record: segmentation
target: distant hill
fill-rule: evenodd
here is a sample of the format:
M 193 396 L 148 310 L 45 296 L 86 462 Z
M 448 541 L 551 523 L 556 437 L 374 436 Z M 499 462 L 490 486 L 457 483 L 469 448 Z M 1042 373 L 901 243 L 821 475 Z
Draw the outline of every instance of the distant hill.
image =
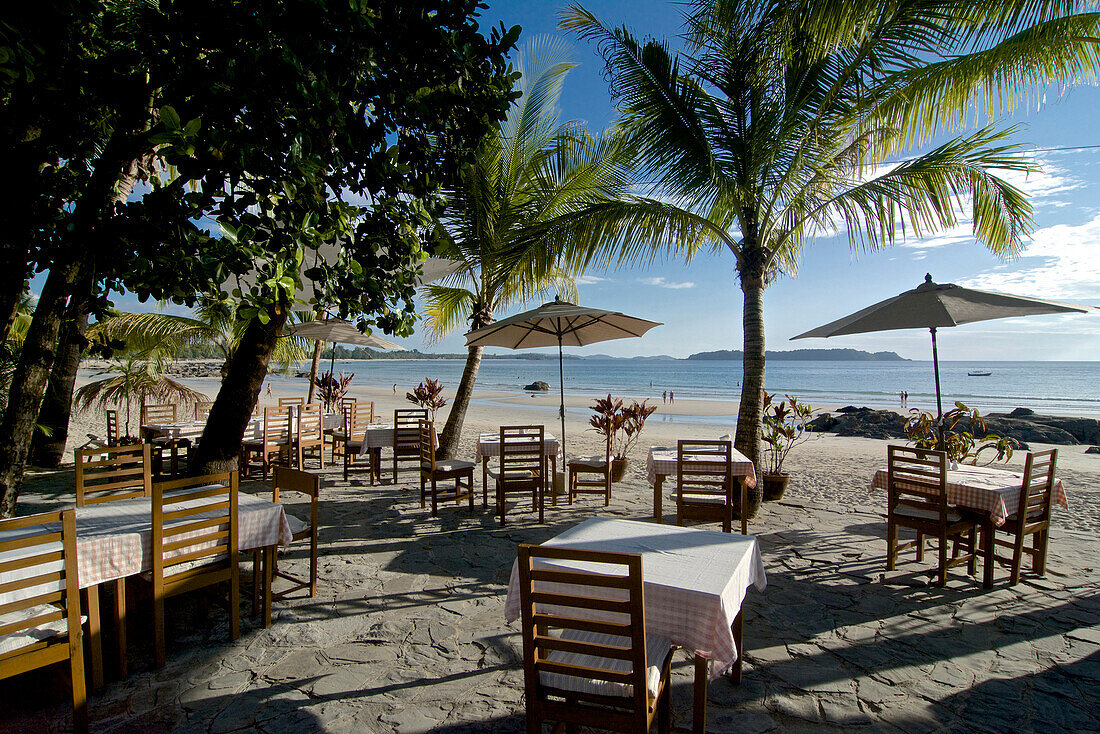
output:
M 783 361 L 909 361 L 893 352 L 884 351 L 872 353 L 864 351 L 851 349 L 802 349 L 786 351 L 766 351 L 766 360 Z M 687 359 L 692 360 L 731 361 L 741 361 L 743 357 L 743 352 L 739 350 L 721 350 L 691 354 Z

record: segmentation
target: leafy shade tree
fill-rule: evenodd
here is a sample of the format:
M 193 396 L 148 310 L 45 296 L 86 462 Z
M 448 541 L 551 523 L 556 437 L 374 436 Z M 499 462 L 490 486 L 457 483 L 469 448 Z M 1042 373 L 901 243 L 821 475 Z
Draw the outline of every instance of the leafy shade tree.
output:
M 482 36 L 476 22 L 477 0 L 344 0 L 281 0 L 275 6 L 208 0 L 180 3 L 109 3 L 61 0 L 45 14 L 20 6 L 2 30 L 32 51 L 17 54 L 17 82 L 3 88 L 5 160 L 25 161 L 26 188 L 43 191 L 50 212 L 35 219 L 33 246 L 0 250 L 0 272 L 49 270 L 0 427 L 0 515 L 12 514 L 66 306 L 90 272 L 98 293 L 126 289 L 138 295 L 194 305 L 196 294 L 212 292 L 234 280 L 231 297 L 245 326 L 194 461 L 198 471 L 235 466 L 241 437 L 290 308 L 300 301 L 334 306 L 341 315 L 394 334 L 411 330 L 416 270 L 431 249 L 430 226 L 439 188 L 513 98 L 505 59 L 519 28 Z M 312 292 L 299 294 L 305 253 L 338 241 L 344 246 L 339 260 L 314 267 Z M 144 177 L 150 184 L 120 198 L 134 180 Z M 59 54 L 36 53 L 38 39 Z M 51 28 L 63 38 L 60 44 L 48 38 Z
M 959 134 L 976 104 L 988 113 L 1036 102 L 1048 81 L 1066 84 L 1095 79 L 1098 55 L 1096 14 L 1070 15 L 1077 4 L 1004 1 L 943 3 L 936 0 L 858 0 L 842 3 L 735 0 L 697 0 L 685 12 L 685 52 L 674 53 L 660 40 L 639 41 L 627 28 L 608 26 L 587 10 L 573 5 L 561 25 L 600 48 L 624 129 L 636 149 L 645 189 L 641 195 L 592 207 L 583 215 L 592 241 L 613 230 L 621 235 L 601 250 L 574 248 L 575 262 L 604 258 L 621 262 L 649 261 L 660 252 L 690 259 L 702 251 L 731 251 L 743 294 L 744 370 L 735 445 L 759 466 L 765 370 L 763 294 L 778 273 L 795 274 L 803 248 L 817 237 L 846 229 L 853 252 L 883 248 L 908 234 L 920 236 L 971 217 L 975 238 L 1000 257 L 1018 255 L 1032 224 L 1026 195 L 998 176 L 998 172 L 1031 170 L 1031 165 L 1004 142 L 1013 130 L 981 129 Z M 947 130 L 960 135 L 912 157 L 902 157 Z
M 131 418 L 136 399 L 139 409 L 149 403 L 177 403 L 187 407 L 206 400 L 205 395 L 165 375 L 166 361 L 156 358 L 142 358 L 132 354 L 119 358 L 96 374 L 104 379 L 90 381 L 76 391 L 75 404 L 79 411 L 85 411 L 93 407 L 104 409 L 122 403 L 125 407 L 125 436 L 136 437 L 136 433 L 131 433 Z
M 551 247 L 531 233 L 550 222 L 567 230 L 572 214 L 593 203 L 624 194 L 629 177 L 623 163 L 628 159 L 621 140 L 610 133 L 596 138 L 575 123 L 560 124 L 557 107 L 566 73 L 574 66 L 562 41 L 539 37 L 526 44 L 517 64 L 521 74 L 515 89 L 522 94 L 505 119 L 477 148 L 473 160 L 461 170 L 457 187 L 449 193 L 447 206 L 439 222 L 448 242 L 446 255 L 463 263 L 456 273 L 441 283 L 427 286 L 427 323 L 430 337 L 437 340 L 457 329 L 476 329 L 490 324 L 500 310 L 555 291 L 569 300 L 576 300 L 576 288 L 570 274 L 558 265 L 564 246 Z M 448 417 L 440 437 L 440 455 L 451 457 L 457 446 L 484 349 L 471 345 Z

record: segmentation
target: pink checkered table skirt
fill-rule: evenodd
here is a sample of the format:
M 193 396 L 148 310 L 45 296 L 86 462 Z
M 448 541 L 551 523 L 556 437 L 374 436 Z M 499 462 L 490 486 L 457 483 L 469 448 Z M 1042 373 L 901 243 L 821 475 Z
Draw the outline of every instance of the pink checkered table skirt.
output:
M 654 486 L 659 478 L 677 475 L 679 466 L 678 453 L 675 447 L 663 447 L 657 446 L 650 449 L 647 459 L 647 474 L 649 483 Z M 756 486 L 755 470 L 752 461 L 735 449 L 732 449 L 732 473 L 735 478 L 743 478 L 747 486 L 752 487 Z M 722 470 L 722 463 L 714 464 L 700 464 L 701 468 Z
M 1005 469 L 964 465 L 947 472 L 946 482 L 947 500 L 949 504 L 988 512 L 994 524 L 1000 526 L 1018 510 L 1023 473 Z M 1068 500 L 1061 480 L 1056 479 L 1053 491 L 1053 501 L 1064 507 L 1068 507 Z M 886 490 L 888 486 L 888 470 L 878 470 L 872 482 L 872 489 Z
M 634 553 L 642 554 L 647 635 L 663 635 L 672 641 L 711 660 L 710 677 L 716 678 L 739 658 L 732 627 L 749 587 L 763 591 L 768 581 L 755 537 L 642 522 L 594 517 L 545 542 L 549 546 Z M 513 622 L 520 617 L 518 562 L 514 563 L 509 584 L 505 613 L 506 621 Z M 570 586 L 553 584 L 555 591 L 568 591 Z M 573 565 L 555 560 L 555 565 Z
M 479 435 L 478 443 L 476 448 L 475 463 L 492 458 L 500 456 L 500 433 L 484 433 Z M 544 433 L 544 453 L 547 457 L 560 458 L 561 452 L 559 441 L 554 435 Z

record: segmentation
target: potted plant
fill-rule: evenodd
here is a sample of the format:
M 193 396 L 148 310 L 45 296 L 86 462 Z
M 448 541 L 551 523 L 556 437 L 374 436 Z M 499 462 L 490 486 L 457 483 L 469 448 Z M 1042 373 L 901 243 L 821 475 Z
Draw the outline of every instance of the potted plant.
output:
M 967 461 L 976 466 L 981 455 L 993 451 L 992 457 L 984 464 L 1010 460 L 1018 442 L 1012 438 L 986 433 L 986 423 L 977 409 L 972 409 L 957 400 L 954 408 L 943 415 L 942 422 L 938 427 L 934 417 L 930 412 L 912 409 L 905 425 L 905 432 L 909 442 L 917 448 L 945 450 L 953 468 Z M 975 433 L 983 434 L 981 439 L 976 438 Z
M 764 402 L 764 412 L 761 437 L 764 445 L 762 488 L 762 500 L 773 501 L 783 498 L 790 477 L 788 473 L 782 471 L 785 460 L 793 448 L 810 437 L 806 429 L 814 411 L 811 406 L 790 395 L 786 395 L 784 399 L 775 404 L 773 395 L 765 393 Z
M 317 389 L 317 396 L 321 402 L 325 413 L 338 413 L 341 400 L 346 397 L 349 386 L 355 374 L 346 374 L 342 371 L 336 376 L 330 371 L 316 376 L 313 381 Z
M 440 382 L 426 377 L 413 391 L 406 394 L 407 400 L 428 410 L 433 424 L 435 423 L 437 410 L 445 406 L 449 402 L 442 397 L 443 387 Z
M 605 398 L 600 398 L 589 408 L 595 412 L 590 418 L 590 427 L 611 442 L 611 482 L 619 482 L 624 478 L 628 465 L 627 453 L 636 443 L 648 417 L 656 411 L 656 406 L 648 406 L 646 401 L 639 402 L 633 401 L 625 406 L 622 400 L 613 398 L 610 394 Z

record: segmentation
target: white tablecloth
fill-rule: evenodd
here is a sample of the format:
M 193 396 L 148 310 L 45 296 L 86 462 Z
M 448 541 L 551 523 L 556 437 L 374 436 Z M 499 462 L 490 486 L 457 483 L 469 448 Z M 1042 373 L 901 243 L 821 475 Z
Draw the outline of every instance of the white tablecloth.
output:
M 732 627 L 749 586 L 754 586 L 762 592 L 766 586 L 766 575 L 755 537 L 650 523 L 594 517 L 545 542 L 549 546 L 642 554 L 647 635 L 661 635 L 712 660 L 711 677 L 716 678 L 738 658 Z M 520 617 L 518 563 L 513 563 L 505 610 L 505 618 L 511 623 Z
M 152 570 L 152 540 L 151 499 L 143 497 L 101 503 L 76 509 L 77 561 L 79 584 L 82 588 Z M 292 533 L 282 506 L 257 495 L 238 493 L 238 548 L 244 550 L 292 542 Z M 0 552 L 0 562 L 29 555 L 25 549 Z M 19 578 L 19 569 L 0 574 L 0 584 Z M 168 509 L 177 509 L 210 500 L 165 505 Z M 28 534 L 25 529 L 0 535 L 3 539 Z M 0 604 L 14 600 L 0 593 Z M 188 521 L 199 519 L 204 515 L 194 515 Z
M 475 463 L 486 459 L 500 456 L 500 438 L 499 433 L 484 433 L 479 435 L 475 458 Z M 558 439 L 550 434 L 544 434 L 544 455 L 548 457 L 561 458 L 561 451 Z

